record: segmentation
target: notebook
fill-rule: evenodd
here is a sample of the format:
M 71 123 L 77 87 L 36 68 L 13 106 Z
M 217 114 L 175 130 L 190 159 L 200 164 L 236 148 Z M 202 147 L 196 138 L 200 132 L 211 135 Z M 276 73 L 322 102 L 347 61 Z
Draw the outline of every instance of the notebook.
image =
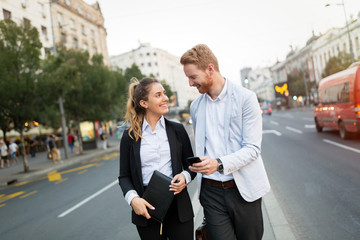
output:
M 156 170 L 155 170 L 145 191 L 142 197 L 152 205 L 156 209 L 154 210 L 148 209 L 150 216 L 154 219 L 162 223 L 164 219 L 174 197 L 174 192 L 169 190 L 170 188 L 172 178 L 169 177 Z

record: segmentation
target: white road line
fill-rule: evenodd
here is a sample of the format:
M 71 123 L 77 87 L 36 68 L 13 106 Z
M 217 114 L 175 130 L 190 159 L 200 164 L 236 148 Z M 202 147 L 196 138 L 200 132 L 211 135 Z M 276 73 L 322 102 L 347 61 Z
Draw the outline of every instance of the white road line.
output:
M 106 186 L 94 194 L 80 202 L 71 208 L 67 210 L 59 215 L 58 214 L 58 218 L 59 218 L 63 217 L 80 207 L 91 200 L 105 191 L 113 186 L 118 183 L 118 180 L 115 180 L 115 181 Z
M 279 125 L 279 123 L 274 121 L 270 121 L 270 123 L 275 125 Z
M 272 133 L 278 136 L 279 136 L 283 135 L 279 132 L 275 130 L 263 130 L 262 134 L 263 132 L 263 134 Z
M 302 119 L 305 120 L 310 121 L 314 121 L 314 118 L 303 117 Z
M 286 125 L 286 129 L 297 133 L 301 134 L 304 133 L 300 130 L 287 126 Z
M 306 124 L 305 127 L 306 128 L 315 128 L 315 124 L 309 124 L 311 125 Z
M 323 139 L 324 142 L 340 147 L 344 149 L 352 151 L 358 153 L 360 153 L 360 150 L 355 148 L 350 147 L 336 142 L 326 139 Z

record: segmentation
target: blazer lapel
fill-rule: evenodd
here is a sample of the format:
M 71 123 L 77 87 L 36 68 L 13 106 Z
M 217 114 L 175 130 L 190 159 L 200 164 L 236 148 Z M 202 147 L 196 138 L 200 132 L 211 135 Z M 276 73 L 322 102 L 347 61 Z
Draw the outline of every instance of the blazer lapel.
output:
M 140 154 L 141 138 L 137 141 L 133 141 L 133 146 L 135 161 L 137 171 L 139 179 L 140 179 L 141 186 L 143 187 L 143 183 L 141 162 Z
M 233 86 L 232 88 L 231 83 L 227 78 L 226 81 L 228 81 L 227 86 L 227 95 L 226 106 L 224 122 L 224 136 L 225 138 L 224 140 L 226 143 L 228 138 L 229 140 L 230 126 L 230 122 L 232 109 L 233 99 L 233 90 L 232 92 Z M 228 154 L 229 152 L 229 144 L 226 145 L 227 149 Z
M 171 158 L 173 174 L 177 174 L 180 170 L 181 172 L 182 168 L 179 164 L 182 161 L 179 161 L 178 162 L 176 153 L 177 151 L 177 146 L 179 146 L 179 144 L 176 138 L 176 136 L 175 132 L 173 128 L 169 126 L 168 120 L 165 119 L 166 131 L 168 138 L 169 145 L 170 149 Z
M 198 107 L 196 117 L 196 124 L 195 135 L 196 151 L 196 155 L 199 156 L 204 156 L 205 154 L 205 143 L 206 123 L 206 99 L 204 95 L 203 95 Z

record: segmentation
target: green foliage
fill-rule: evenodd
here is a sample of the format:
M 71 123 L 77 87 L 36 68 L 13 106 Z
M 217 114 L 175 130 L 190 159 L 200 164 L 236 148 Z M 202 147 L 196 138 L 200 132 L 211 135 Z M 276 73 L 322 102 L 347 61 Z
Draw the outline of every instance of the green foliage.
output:
M 305 90 L 304 77 L 305 77 L 301 71 L 297 71 L 287 76 L 289 93 L 292 96 L 304 96 L 306 95 Z
M 124 77 L 127 82 L 130 82 L 131 78 L 135 77 L 136 78 L 139 80 L 140 80 L 146 76 L 142 74 L 138 66 L 137 66 L 134 62 L 130 68 L 126 68 L 124 73 Z
M 170 86 L 167 84 L 165 80 L 162 80 L 161 83 L 164 88 L 166 92 L 166 96 L 167 95 L 169 99 L 174 95 L 173 91 L 172 91 Z
M 5 114 L 13 121 L 15 129 L 22 130 L 25 122 L 34 119 L 38 113 L 39 107 L 36 100 L 41 93 L 41 82 L 38 75 L 40 67 L 40 52 L 42 45 L 39 39 L 38 31 L 35 27 L 19 25 L 10 20 L 0 21 L 0 74 L 1 78 L 0 85 L 0 110 L 3 116 Z
M 326 64 L 325 68 L 322 74 L 323 79 L 324 78 L 328 76 L 338 72 L 344 70 L 350 66 L 352 62 L 350 53 L 342 52 L 337 56 L 331 57 Z

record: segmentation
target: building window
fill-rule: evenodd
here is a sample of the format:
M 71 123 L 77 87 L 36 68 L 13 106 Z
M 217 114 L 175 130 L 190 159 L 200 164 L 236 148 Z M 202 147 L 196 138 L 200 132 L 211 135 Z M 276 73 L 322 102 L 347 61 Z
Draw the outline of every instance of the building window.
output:
M 141 53 L 138 55 L 141 57 L 144 55 Z
M 82 33 L 83 35 L 87 35 L 86 34 L 85 26 L 83 25 L 81 25 Z
M 144 63 L 141 63 L 142 68 L 144 65 Z
M 80 13 L 78 14 L 83 14 L 83 11 L 80 5 L 77 9 L 77 11 Z
M 57 18 L 59 26 L 62 27 L 63 25 L 63 18 L 61 13 L 57 13 Z
M 151 67 L 151 63 L 149 61 L 148 66 L 149 67 Z
M 153 63 L 156 65 L 154 66 L 158 66 L 158 63 L 157 62 Z
M 21 4 L 23 8 L 26 8 L 27 6 L 27 0 L 21 0 Z
M 88 44 L 86 42 L 83 46 L 83 50 L 86 51 L 88 51 Z
M 64 44 L 66 44 L 66 34 L 65 33 L 61 33 L 61 40 L 62 44 L 66 45 Z
M 92 14 L 90 13 L 88 13 L 88 17 L 91 21 L 92 17 Z
M 24 27 L 25 26 L 30 26 L 31 24 L 30 20 L 26 18 L 23 18 Z
M 346 43 L 344 43 L 343 46 L 343 51 L 346 52 L 347 51 L 346 48 Z
M 69 23 L 71 28 L 74 29 L 75 29 L 75 24 L 73 20 L 74 19 L 70 19 Z
M 153 54 L 155 57 L 157 55 L 155 51 Z
M 146 53 L 147 56 L 151 56 L 150 55 L 149 51 L 148 53 Z
M 46 39 L 48 39 L 47 32 L 47 28 L 45 26 L 41 26 L 41 29 L 42 33 Z
M 97 54 L 97 48 L 95 47 L 93 47 L 93 54 Z
M 355 46 L 356 52 L 360 53 L 359 52 L 360 48 L 359 41 L 359 37 L 355 37 Z
M 4 19 L 11 19 L 11 12 L 7 10 L 3 9 L 3 13 Z
M 71 1 L 69 0 L 67 0 L 65 1 L 67 6 L 71 6 Z
M 44 5 L 38 2 L 37 4 L 38 10 L 42 15 L 45 15 L 44 6 Z
M 73 38 L 73 46 L 76 50 L 78 47 L 78 39 L 77 38 Z
M 94 39 L 95 37 L 95 35 L 94 30 L 91 30 L 91 38 Z

